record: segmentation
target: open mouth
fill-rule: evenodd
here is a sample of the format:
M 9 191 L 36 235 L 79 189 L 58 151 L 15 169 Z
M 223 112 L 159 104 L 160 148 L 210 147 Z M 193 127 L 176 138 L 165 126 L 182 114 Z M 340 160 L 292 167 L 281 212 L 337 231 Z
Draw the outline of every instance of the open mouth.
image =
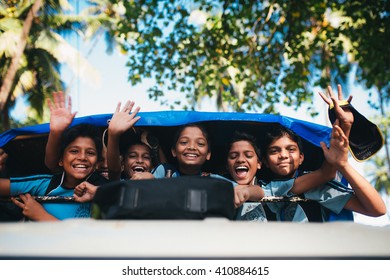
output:
M 249 169 L 248 167 L 244 166 L 239 166 L 235 168 L 235 172 L 237 175 L 237 176 L 241 177 L 246 175 L 248 173 Z
M 73 168 L 77 169 L 81 169 L 85 170 L 88 169 L 88 166 L 83 164 L 76 164 L 72 166 L 74 167 Z
M 183 155 L 187 158 L 196 158 L 199 156 L 196 154 L 191 153 L 187 153 Z
M 108 176 L 108 169 L 97 169 L 96 172 L 103 176 L 107 178 Z
M 135 172 L 145 172 L 145 168 L 141 166 L 136 166 L 131 169 Z

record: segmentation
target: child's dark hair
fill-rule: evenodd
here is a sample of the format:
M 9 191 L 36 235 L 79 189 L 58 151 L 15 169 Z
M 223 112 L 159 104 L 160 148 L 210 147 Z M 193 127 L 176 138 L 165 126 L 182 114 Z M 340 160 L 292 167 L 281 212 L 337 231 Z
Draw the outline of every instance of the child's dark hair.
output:
M 61 154 L 62 156 L 67 146 L 75 140 L 76 138 L 81 137 L 87 137 L 92 139 L 95 145 L 97 152 L 98 161 L 103 159 L 102 158 L 102 148 L 101 133 L 98 127 L 94 125 L 88 124 L 80 124 L 73 126 L 64 131 L 64 132 L 61 139 L 62 139 L 61 144 Z
M 245 141 L 251 144 L 254 149 L 259 160 L 261 159 L 261 151 L 257 143 L 257 141 L 256 137 L 251 134 L 241 131 L 235 131 L 233 136 L 228 144 L 226 151 L 226 157 L 224 158 L 227 158 L 229 151 L 231 147 L 235 142 L 244 141 Z
M 188 124 L 181 126 L 177 129 L 173 139 L 172 146 L 173 150 L 174 149 L 182 131 L 186 128 L 191 127 L 195 127 L 199 128 L 202 132 L 203 135 L 206 139 L 208 146 L 209 152 L 211 148 L 211 146 L 209 134 L 205 126 L 199 123 L 190 123 L 192 124 Z
M 294 132 L 292 130 L 280 125 L 278 125 L 269 130 L 265 135 L 262 148 L 262 154 L 265 155 L 267 154 L 267 150 L 273 141 L 274 141 L 284 136 L 286 136 L 297 144 L 298 147 L 301 154 L 303 153 L 303 149 L 302 142 L 301 138 Z

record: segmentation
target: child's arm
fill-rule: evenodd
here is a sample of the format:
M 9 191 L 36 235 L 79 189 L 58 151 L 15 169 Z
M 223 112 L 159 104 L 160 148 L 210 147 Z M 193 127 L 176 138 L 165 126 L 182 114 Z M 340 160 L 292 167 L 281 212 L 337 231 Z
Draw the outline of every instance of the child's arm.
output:
M 306 174 L 297 178 L 295 181 L 291 192 L 295 194 L 301 194 L 311 190 L 335 178 L 337 169 L 335 165 L 331 164 L 326 159 L 320 169 L 314 171 Z M 341 108 L 338 100 L 342 100 L 343 97 L 341 85 L 338 85 L 338 98 L 337 100 L 330 86 L 327 88 L 330 99 L 321 92 L 319 93 L 323 100 L 330 106 L 333 104 L 337 119 L 335 124 L 338 125 L 339 124 L 343 132 L 348 138 L 354 119 L 352 112 L 347 108 Z M 334 132 L 332 129 L 332 137 L 330 143 L 331 147 L 338 144 L 334 140 L 339 136 L 338 132 Z M 347 101 L 349 102 L 352 100 L 352 96 L 350 96 Z M 338 135 L 333 135 L 336 133 Z
M 23 194 L 19 196 L 22 201 L 20 201 L 13 197 L 11 197 L 12 202 L 23 210 L 23 215 L 32 220 L 39 221 L 43 221 L 56 220 L 58 219 L 51 215 L 42 207 L 42 205 L 36 201 L 30 194 Z M 0 195 L 6 196 L 10 196 L 10 179 L 0 179 Z
M 120 150 L 119 144 L 120 142 L 120 136 L 134 125 L 141 117 L 135 115 L 139 112 L 139 107 L 135 108 L 134 112 L 131 112 L 134 106 L 134 102 L 128 100 L 121 111 L 120 108 L 122 103 L 118 103 L 117 107 L 110 121 L 108 128 L 107 160 L 108 169 L 109 175 L 110 180 L 120 180 L 121 169 Z
M 301 194 L 311 190 L 335 178 L 337 169 L 333 166 L 328 163 L 329 162 L 324 161 L 323 165 L 318 169 L 312 172 L 310 172 L 301 176 L 297 177 L 294 181 L 293 187 L 291 189 L 292 194 Z
M 234 203 L 236 208 L 237 208 L 247 201 L 257 201 L 261 200 L 264 196 L 264 190 L 258 185 L 238 185 L 234 187 Z
M 1 147 L 0 149 L 0 173 L 4 171 L 5 171 L 6 162 L 8 157 L 8 155 Z
M 360 174 L 348 163 L 344 166 L 339 168 L 339 170 L 348 181 L 350 185 L 354 191 L 354 195 L 346 204 L 344 208 L 366 215 L 375 217 L 380 216 L 386 214 L 386 207 L 384 202 L 379 194 L 371 184 Z
M 58 163 L 61 157 L 60 152 L 61 135 L 69 126 L 72 122 L 76 114 L 77 113 L 72 113 L 72 108 L 71 99 L 72 98 L 68 97 L 67 105 L 65 101 L 65 97 L 63 92 L 54 92 L 53 97 L 54 103 L 48 98 L 48 104 L 50 111 L 50 130 L 46 146 L 45 157 L 45 164 L 53 173 L 59 170 Z
M 82 203 L 92 201 L 96 193 L 98 186 L 93 185 L 87 182 L 84 182 L 75 187 L 74 194 L 74 201 Z
M 151 179 L 155 179 L 155 178 L 151 172 L 143 172 L 141 173 L 134 173 L 131 178 L 131 180 L 138 180 Z
M 28 194 L 23 194 L 19 195 L 21 201 L 20 201 L 15 198 L 11 198 L 14 204 L 15 204 L 23 210 L 23 215 L 32 220 L 37 221 L 57 221 L 58 219 L 47 212 L 40 203 L 37 202 L 31 195 L 27 193 Z
M 0 178 L 0 196 L 9 196 L 10 194 L 10 180 L 7 178 Z
M 324 153 L 325 157 L 328 162 L 336 167 L 348 181 L 354 191 L 354 195 L 346 204 L 344 208 L 369 216 L 380 216 L 386 214 L 386 206 L 379 194 L 371 184 L 348 163 L 348 149 L 349 143 L 348 139 L 343 132 L 338 126 L 334 126 L 335 133 L 332 140 L 336 142 L 329 150 L 324 143 L 320 143 Z
M 331 180 L 335 179 L 337 169 L 335 165 L 331 163 L 327 160 L 325 160 L 320 168 L 312 172 L 303 175 L 296 178 L 292 187 L 291 192 L 295 194 L 301 194 L 311 190 L 326 183 Z M 329 154 L 332 152 L 334 156 L 338 156 L 337 148 L 339 144 L 339 142 L 343 140 L 339 132 L 335 127 L 339 128 L 336 124 L 332 130 L 330 143 L 330 147 L 329 151 L 326 147 L 326 152 Z M 325 146 L 325 144 L 321 142 L 321 146 Z
M 36 201 L 30 194 L 22 194 L 18 197 L 22 200 L 20 201 L 13 197 L 11 197 L 12 202 L 23 210 L 23 215 L 32 220 L 37 221 L 45 221 L 56 220 L 58 219 L 51 215 L 42 207 L 42 205 Z M 10 196 L 10 179 L 0 179 L 0 195 L 5 196 Z

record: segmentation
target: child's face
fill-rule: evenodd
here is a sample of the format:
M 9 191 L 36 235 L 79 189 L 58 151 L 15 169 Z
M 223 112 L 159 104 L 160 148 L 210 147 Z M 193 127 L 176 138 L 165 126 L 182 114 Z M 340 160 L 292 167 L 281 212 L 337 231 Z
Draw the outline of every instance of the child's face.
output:
M 209 152 L 209 148 L 207 140 L 202 131 L 197 127 L 186 127 L 181 133 L 177 141 L 174 149 L 172 149 L 172 155 L 177 158 L 178 163 L 180 168 L 184 169 L 187 168 L 195 169 L 198 168 L 200 172 L 202 166 L 206 161 L 210 159 L 211 153 Z
M 84 180 L 95 170 L 95 166 L 97 162 L 98 156 L 95 144 L 91 138 L 87 137 L 78 137 L 66 147 L 64 151 L 63 156 L 59 163 L 59 165 L 63 167 L 65 174 L 65 180 L 64 184 L 68 187 L 75 187 L 79 183 Z
M 268 168 L 279 178 L 293 178 L 300 165 L 302 164 L 304 157 L 299 148 L 296 142 L 295 142 L 288 137 L 284 136 L 272 142 L 267 149 L 266 154 L 266 158 L 265 163 Z
M 97 172 L 101 175 L 108 179 L 109 178 L 108 173 L 107 156 L 107 148 L 105 147 L 103 147 L 102 152 L 102 158 L 98 163 L 97 161 L 96 168 L 96 172 Z
M 124 173 L 125 171 L 127 177 L 130 178 L 136 173 L 139 172 L 148 172 L 151 170 L 152 166 L 152 158 L 150 152 L 150 151 L 147 147 L 143 145 L 135 144 L 130 147 L 127 152 L 123 162 L 124 168 Z
M 245 185 L 252 184 L 257 172 L 261 167 L 260 159 L 259 159 L 253 146 L 248 141 L 242 140 L 233 143 L 230 148 L 228 155 L 227 162 L 227 166 L 229 173 L 236 182 L 241 185 Z

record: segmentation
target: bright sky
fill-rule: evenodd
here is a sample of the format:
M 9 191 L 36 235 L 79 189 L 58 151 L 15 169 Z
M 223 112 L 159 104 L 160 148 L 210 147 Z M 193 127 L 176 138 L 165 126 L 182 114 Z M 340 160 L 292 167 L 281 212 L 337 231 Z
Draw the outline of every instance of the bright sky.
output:
M 73 107 L 73 111 L 78 112 L 76 117 L 97 114 L 113 113 L 119 101 L 124 102 L 131 100 L 135 101 L 142 111 L 151 111 L 168 110 L 170 109 L 159 104 L 161 103 L 149 100 L 146 90 L 153 82 L 149 81 L 135 87 L 131 86 L 127 81 L 127 75 L 128 69 L 125 65 L 127 60 L 127 57 L 117 52 L 111 55 L 105 54 L 105 44 L 102 39 L 94 48 L 88 59 L 97 72 L 100 77 L 100 81 L 93 81 L 86 79 L 88 73 L 81 73 L 82 79 L 77 79 L 65 68 L 63 75 L 65 81 L 69 86 L 69 93 L 72 99 Z M 320 124 L 329 126 L 327 114 L 327 106 L 315 91 L 313 102 L 320 112 L 319 116 L 313 118 L 303 110 L 295 111 L 287 107 L 281 107 L 281 113 L 286 116 L 302 119 Z M 352 102 L 355 108 L 369 118 L 375 113 L 367 104 L 368 94 L 362 89 L 358 87 L 353 87 L 351 91 L 346 96 L 352 94 L 354 97 Z M 390 225 L 389 219 L 386 215 L 378 218 L 371 218 L 360 215 L 356 215 L 355 220 L 360 223 L 376 225 Z M 12 115 L 20 119 L 25 118 L 25 106 L 22 101 L 19 101 Z M 216 110 L 211 101 L 204 101 L 198 111 L 214 111 Z M 359 172 L 364 174 L 365 164 L 357 162 L 350 157 L 350 161 Z M 83 42 L 79 42 L 84 56 L 88 53 L 90 46 L 83 44 Z M 386 196 L 387 204 L 390 208 L 390 199 Z M 176 95 L 174 99 L 178 99 L 180 95 Z M 76 42 L 69 43 L 76 45 Z

